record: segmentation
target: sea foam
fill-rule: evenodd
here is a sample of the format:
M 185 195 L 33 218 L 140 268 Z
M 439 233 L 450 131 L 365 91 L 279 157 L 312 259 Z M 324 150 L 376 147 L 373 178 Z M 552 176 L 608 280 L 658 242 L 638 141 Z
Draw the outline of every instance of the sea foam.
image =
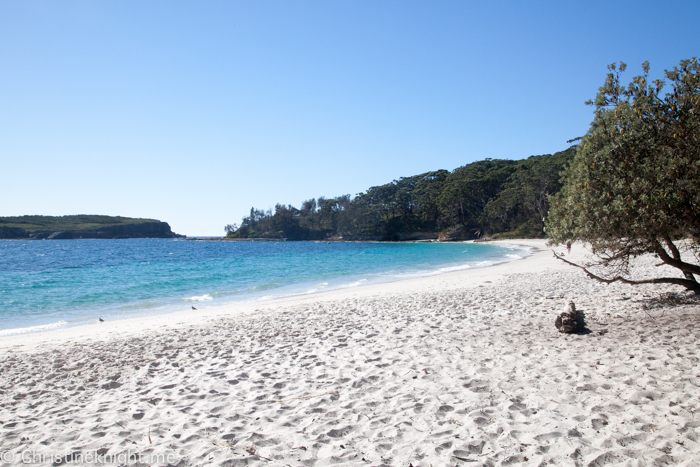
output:
M 188 300 L 193 301 L 199 302 L 213 300 L 212 296 L 208 294 L 203 294 L 205 295 L 197 296 L 193 296 L 188 298 Z
M 5 336 L 35 332 L 44 331 L 58 328 L 69 324 L 65 321 L 61 321 L 47 324 L 29 327 L 12 329 L 0 330 L 0 336 Z

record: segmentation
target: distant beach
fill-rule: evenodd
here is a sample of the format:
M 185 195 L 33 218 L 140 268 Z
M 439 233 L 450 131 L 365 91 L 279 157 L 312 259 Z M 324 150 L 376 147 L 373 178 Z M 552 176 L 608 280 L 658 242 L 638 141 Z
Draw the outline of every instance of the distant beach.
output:
M 0 432 L 5 463 L 20 466 L 23 453 L 116 459 L 127 455 L 155 465 L 391 465 L 401 466 L 546 464 L 567 465 L 694 465 L 700 461 L 698 402 L 698 301 L 675 287 L 606 285 L 590 280 L 580 271 L 554 259 L 542 240 L 516 242 L 538 251 L 525 259 L 479 269 L 467 269 L 431 276 L 259 302 L 238 303 L 196 311 L 115 321 L 0 339 Z M 585 317 L 586 328 L 580 334 L 562 335 L 554 329 L 554 318 L 572 299 Z M 653 258 L 638 258 L 636 273 L 658 273 Z M 571 254 L 565 257 L 585 261 L 584 249 L 575 243 Z

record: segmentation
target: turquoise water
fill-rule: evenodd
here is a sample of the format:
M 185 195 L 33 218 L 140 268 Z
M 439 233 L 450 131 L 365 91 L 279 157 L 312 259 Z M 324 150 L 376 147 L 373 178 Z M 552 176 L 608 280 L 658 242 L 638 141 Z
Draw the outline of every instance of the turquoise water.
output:
M 98 317 L 113 319 L 188 309 L 192 306 L 199 308 L 241 300 L 262 300 L 423 276 L 459 269 L 486 266 L 527 256 L 529 252 L 525 247 L 464 243 L 340 243 L 310 242 L 211 242 L 168 239 L 0 241 L 0 336 L 77 325 L 96 321 Z

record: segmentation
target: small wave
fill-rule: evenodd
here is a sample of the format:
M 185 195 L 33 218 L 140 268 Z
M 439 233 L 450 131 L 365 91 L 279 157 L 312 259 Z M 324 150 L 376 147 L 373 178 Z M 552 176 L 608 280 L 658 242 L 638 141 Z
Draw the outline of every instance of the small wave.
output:
M 465 265 L 461 265 L 457 266 L 447 267 L 440 268 L 437 272 L 440 273 L 451 272 L 469 269 L 473 267 L 472 265 L 467 264 Z
M 52 323 L 44 325 L 35 326 L 23 328 L 19 328 L 3 330 L 0 330 L 0 336 L 7 336 L 16 334 L 20 334 L 48 330 L 58 328 L 69 324 L 65 321 L 60 321 L 58 322 Z
M 208 301 L 213 299 L 210 294 L 205 294 L 201 296 L 193 296 L 189 298 L 187 300 L 200 302 L 204 301 Z
M 368 281 L 366 279 L 362 279 L 355 282 L 346 285 L 346 287 L 357 287 Z
M 305 294 L 310 294 L 314 293 L 318 291 L 318 288 L 313 288 L 315 289 L 311 289 L 305 292 Z

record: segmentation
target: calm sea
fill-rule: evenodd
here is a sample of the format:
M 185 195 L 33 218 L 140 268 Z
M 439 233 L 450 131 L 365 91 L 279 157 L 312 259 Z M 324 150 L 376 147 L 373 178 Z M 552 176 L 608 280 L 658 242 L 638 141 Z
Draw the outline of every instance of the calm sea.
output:
M 0 241 L 0 336 L 39 331 L 93 322 L 100 318 L 113 319 L 181 310 L 243 300 L 261 300 L 431 275 L 454 270 L 487 266 L 528 256 L 527 247 L 464 243 L 345 243 L 305 242 L 214 242 L 165 239 L 113 240 Z

